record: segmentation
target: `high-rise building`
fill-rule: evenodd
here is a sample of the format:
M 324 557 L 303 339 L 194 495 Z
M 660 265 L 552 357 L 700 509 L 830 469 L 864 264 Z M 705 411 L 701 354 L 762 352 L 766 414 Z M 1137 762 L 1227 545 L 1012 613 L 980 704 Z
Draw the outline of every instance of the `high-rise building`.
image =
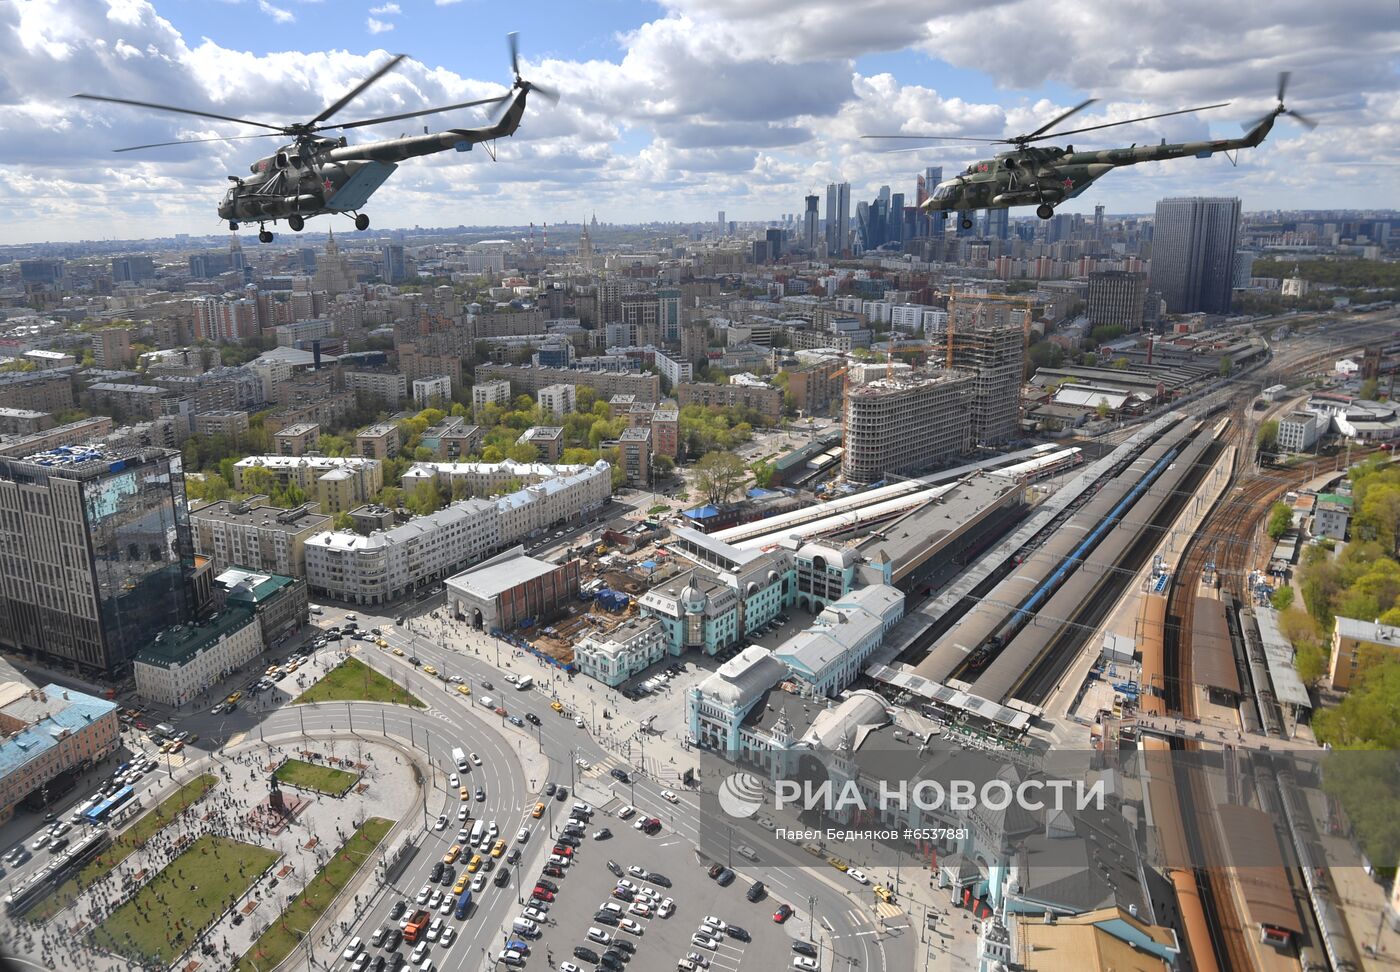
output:
M 929 470 L 971 450 L 971 415 L 973 375 L 959 371 L 945 371 L 938 374 L 882 379 L 850 387 L 844 405 L 845 450 L 842 463 L 842 477 L 857 483 L 870 483 L 896 473 L 912 474 Z
M 805 197 L 805 207 L 803 237 L 804 248 L 809 254 L 817 252 L 818 227 L 820 221 L 819 210 L 819 197 L 813 193 Z
M 1104 206 L 1101 204 L 1097 204 L 1094 210 L 1094 219 L 1093 240 L 1097 243 L 1102 242 L 1103 234 Z
M 886 242 L 902 242 L 904 238 L 905 204 L 905 197 L 903 193 L 895 193 L 891 195 L 888 210 L 886 214 Z
M 1187 197 L 1163 199 L 1157 203 L 1154 222 L 1150 284 L 1163 296 L 1169 313 L 1196 313 L 1225 314 L 1229 312 L 1242 204 L 1238 198 Z
M 767 229 L 765 236 L 768 261 L 773 262 L 781 258 L 783 250 L 783 244 L 784 230 L 777 228 Z
M 187 514 L 181 455 L 159 448 L 112 449 L 90 445 L 62 447 L 22 459 L 0 459 L 0 644 L 51 665 L 106 679 L 120 677 L 130 669 L 131 659 L 164 629 L 191 621 L 197 612 L 193 587 L 194 548 Z
M 1007 240 L 1009 236 L 1009 224 L 1010 211 L 1006 209 L 990 209 L 985 212 L 985 226 L 984 235 L 990 239 Z
M 721 210 L 717 212 L 717 222 L 718 232 L 722 235 L 726 233 L 727 226 L 726 215 L 725 211 Z
M 113 258 L 111 262 L 112 277 L 114 283 L 139 283 L 156 278 L 152 257 L 145 255 L 132 255 Z
M 1129 331 L 1141 330 L 1143 320 L 1143 313 L 1146 290 L 1146 278 L 1143 273 L 1128 271 L 1092 271 L 1088 278 L 1087 313 L 1091 326 L 1120 326 Z
M 826 211 L 826 237 L 828 254 L 833 257 L 838 256 L 849 248 L 851 211 L 850 204 L 850 183 L 830 183 L 827 188 Z
M 972 439 L 979 444 L 995 444 L 1017 438 L 1020 433 L 1020 389 L 1023 378 L 1025 349 L 1025 309 L 994 298 L 959 298 L 950 305 L 947 338 L 950 353 L 946 359 L 952 366 L 975 375 L 971 408 Z
M 116 370 L 130 367 L 134 359 L 131 346 L 132 328 L 113 327 L 99 330 L 92 334 L 92 350 L 96 368 Z
M 407 272 L 404 245 L 396 243 L 386 243 L 383 248 L 383 279 L 390 284 L 397 284 L 407 280 Z

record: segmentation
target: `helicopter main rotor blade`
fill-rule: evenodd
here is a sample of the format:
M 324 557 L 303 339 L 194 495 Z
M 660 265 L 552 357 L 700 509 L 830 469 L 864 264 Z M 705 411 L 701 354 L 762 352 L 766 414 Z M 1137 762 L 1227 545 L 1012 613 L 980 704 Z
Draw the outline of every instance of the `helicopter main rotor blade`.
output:
M 278 133 L 286 133 L 286 127 L 203 111 L 168 105 L 111 97 L 80 93 L 72 96 L 72 98 L 119 104 L 162 111 L 185 114 L 217 120 L 226 121 L 270 129 Z
M 1215 104 L 1145 116 L 1077 129 L 1033 136 L 1024 141 L 1036 141 L 1113 127 L 1154 119 L 1225 107 L 1230 103 Z
M 1283 103 L 1285 94 L 1291 75 L 1291 71 L 1281 71 L 1278 77 L 1277 100 L 1279 103 Z
M 1051 121 L 1025 136 L 1008 141 L 1030 141 L 1066 119 L 1095 103 L 1098 99 L 1090 98 L 1064 112 Z
M 495 104 L 508 100 L 510 95 L 504 95 L 411 112 L 383 116 L 346 123 L 322 126 L 326 129 L 349 129 L 363 127 L 384 122 L 394 121 L 477 106 Z
M 403 54 L 395 55 L 383 65 L 343 96 L 306 124 L 309 128 L 328 119 L 357 97 L 386 74 L 395 68 L 407 55 Z
M 518 51 L 518 32 L 513 31 L 508 33 L 508 41 L 513 75 L 518 79 L 520 77 Z
M 863 139 L 914 139 L 918 140 L 971 141 L 990 143 L 1001 143 L 1009 140 L 1001 138 L 974 136 L 919 135 L 897 134 L 866 134 L 859 137 Z
M 213 138 L 185 139 L 112 149 L 117 153 L 134 151 L 176 145 L 193 144 L 272 137 L 280 135 L 280 133 L 271 132 L 251 135 L 217 137 Z

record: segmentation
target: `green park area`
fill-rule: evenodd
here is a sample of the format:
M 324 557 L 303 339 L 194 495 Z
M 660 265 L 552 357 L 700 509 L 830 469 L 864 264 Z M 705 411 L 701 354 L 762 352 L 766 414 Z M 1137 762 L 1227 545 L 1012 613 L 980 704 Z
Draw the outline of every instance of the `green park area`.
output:
M 422 708 L 425 704 L 407 690 L 355 658 L 348 658 L 294 700 L 295 704 L 332 701 L 370 701 L 400 704 Z
M 274 771 L 273 776 L 280 782 L 303 789 L 312 790 L 333 796 L 343 796 L 360 778 L 353 773 L 296 759 L 287 759 Z
M 217 778 L 211 774 L 203 774 L 180 787 L 177 791 L 137 820 L 135 824 L 116 837 L 111 846 L 79 871 L 77 875 L 64 882 L 26 914 L 27 919 L 37 922 L 45 922 L 76 901 L 82 890 L 103 877 L 190 806 L 202 798 L 217 784 Z
M 253 882 L 279 859 L 278 852 L 207 833 L 197 839 L 156 876 L 107 917 L 91 934 L 96 945 L 144 962 L 157 962 L 164 968 L 189 947 L 195 936 L 246 892 Z
M 272 922 L 235 966 L 232 972 L 264 972 L 277 966 L 294 950 L 359 869 L 370 857 L 393 825 L 392 821 L 382 818 L 372 817 L 365 822 L 336 853 L 281 916 Z

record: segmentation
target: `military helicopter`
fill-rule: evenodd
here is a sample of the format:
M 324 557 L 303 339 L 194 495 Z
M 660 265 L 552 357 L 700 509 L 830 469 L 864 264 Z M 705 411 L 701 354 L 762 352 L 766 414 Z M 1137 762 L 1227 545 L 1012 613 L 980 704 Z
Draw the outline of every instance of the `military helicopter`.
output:
M 1048 131 L 1097 101 L 1089 98 L 1030 133 L 1007 138 L 994 138 L 930 135 L 866 135 L 862 138 L 946 140 L 1014 145 L 1013 149 L 970 165 L 960 174 L 939 184 L 919 207 L 929 214 L 938 213 L 946 220 L 948 211 L 962 212 L 961 227 L 972 228 L 971 211 L 1035 205 L 1037 217 L 1050 220 L 1057 205 L 1082 193 L 1099 178 L 1118 167 L 1146 162 L 1189 157 L 1203 158 L 1261 144 L 1280 115 L 1288 115 L 1311 130 L 1318 123 L 1285 107 L 1284 97 L 1290 73 L 1279 75 L 1276 107 L 1248 127 L 1241 138 L 1169 144 L 1147 145 L 1091 151 L 1076 151 L 1072 144 L 1063 148 L 1033 144 L 1044 140 L 1188 113 L 1226 107 L 1226 103 L 1191 108 L 1054 133 Z
M 469 152 L 474 145 L 513 135 L 520 125 L 529 93 L 535 92 L 556 103 L 558 92 L 520 77 L 517 33 L 508 35 L 514 81 L 511 92 L 501 96 L 341 123 L 329 123 L 331 118 L 399 64 L 407 55 L 395 55 L 345 95 L 307 122 L 279 125 L 168 105 L 81 93 L 76 98 L 185 114 L 265 128 L 271 132 L 222 138 L 188 139 L 119 148 L 118 153 L 173 145 L 282 136 L 293 140 L 250 166 L 251 177 L 227 176 L 232 183 L 218 206 L 218 215 L 235 231 L 241 221 L 257 221 L 260 243 L 274 240 L 265 223 L 285 219 L 294 233 L 302 230 L 307 218 L 324 214 L 353 215 L 356 230 L 368 229 L 369 217 L 360 210 L 403 160 L 450 150 Z M 344 130 L 503 102 L 510 103 L 495 123 L 482 128 L 458 129 L 399 138 L 351 145 L 343 135 L 332 137 L 320 133 L 332 130 Z

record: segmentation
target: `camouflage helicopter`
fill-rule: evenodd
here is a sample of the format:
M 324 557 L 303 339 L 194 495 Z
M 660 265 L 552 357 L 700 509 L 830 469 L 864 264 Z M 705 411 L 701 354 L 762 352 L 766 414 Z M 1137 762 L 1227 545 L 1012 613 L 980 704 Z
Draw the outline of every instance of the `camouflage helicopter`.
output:
M 971 164 L 962 173 L 940 183 L 919 207 L 931 215 L 936 212 L 946 219 L 948 211 L 962 212 L 961 226 L 972 228 L 971 211 L 1035 205 L 1037 217 L 1050 220 L 1057 205 L 1082 193 L 1099 178 L 1118 167 L 1146 162 L 1189 157 L 1204 158 L 1262 144 L 1279 115 L 1288 115 L 1311 130 L 1317 122 L 1285 107 L 1284 98 L 1289 76 L 1286 71 L 1279 76 L 1276 107 L 1246 128 L 1246 134 L 1239 138 L 1169 144 L 1147 145 L 1079 152 L 1071 144 L 1063 148 L 1033 144 L 1045 140 L 1166 117 L 1225 107 L 1228 103 L 1202 106 L 1054 133 L 1048 131 L 1097 101 L 1089 98 L 1030 133 L 1007 138 L 991 138 L 935 135 L 866 135 L 862 138 L 943 140 L 1013 145 L 1011 150 Z
M 218 217 L 227 221 L 230 230 L 238 230 L 240 221 L 258 221 L 260 242 L 271 242 L 274 234 L 264 224 L 284 219 L 295 233 L 302 230 L 307 218 L 324 214 L 353 215 L 355 228 L 362 231 L 369 227 L 369 217 L 359 210 L 396 169 L 399 161 L 450 150 L 469 152 L 474 145 L 513 135 L 522 120 L 528 95 L 533 91 L 556 103 L 557 92 L 521 78 L 519 68 L 517 33 L 508 34 L 514 81 L 510 93 L 495 97 L 341 123 L 329 123 L 329 119 L 398 65 L 407 55 L 395 55 L 345 95 L 307 122 L 279 125 L 168 105 L 81 93 L 76 98 L 178 113 L 271 129 L 261 134 L 170 141 L 115 149 L 124 152 L 182 144 L 282 136 L 293 140 L 250 166 L 251 177 L 227 176 L 232 183 L 218 206 Z M 493 124 L 483 127 L 423 134 L 352 145 L 342 135 L 334 137 L 319 134 L 331 130 L 346 130 L 444 112 L 507 102 L 509 106 Z

